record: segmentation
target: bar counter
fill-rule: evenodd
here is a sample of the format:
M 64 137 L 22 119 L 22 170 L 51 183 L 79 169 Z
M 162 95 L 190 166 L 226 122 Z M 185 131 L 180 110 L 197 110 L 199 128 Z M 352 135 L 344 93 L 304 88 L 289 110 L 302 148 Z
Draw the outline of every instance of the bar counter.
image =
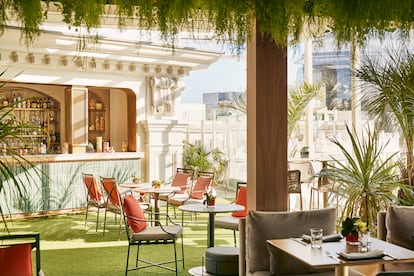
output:
M 58 154 L 30 155 L 24 156 L 28 161 L 33 163 L 36 169 L 31 169 L 27 175 L 23 174 L 17 167 L 15 175 L 20 179 L 28 193 L 24 198 L 20 197 L 16 191 L 15 184 L 11 181 L 5 181 L 4 192 L 0 194 L 0 204 L 5 214 L 35 213 L 67 209 L 78 209 L 86 206 L 86 191 L 82 176 L 82 172 L 93 174 L 97 177 L 98 181 L 100 176 L 115 178 L 119 184 L 131 180 L 134 175 L 142 176 L 141 163 L 144 154 L 141 152 L 115 152 L 113 153 Z M 6 161 L 9 157 L 3 156 L 1 161 Z

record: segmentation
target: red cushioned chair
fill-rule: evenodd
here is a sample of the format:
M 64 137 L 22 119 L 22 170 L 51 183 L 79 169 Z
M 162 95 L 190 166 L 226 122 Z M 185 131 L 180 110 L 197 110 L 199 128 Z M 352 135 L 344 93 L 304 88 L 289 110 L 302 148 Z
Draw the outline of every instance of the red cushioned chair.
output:
M 0 236 L 0 275 L 21 276 L 33 276 L 32 257 L 32 249 L 36 247 L 36 276 L 42 276 L 43 274 L 40 262 L 40 236 L 37 232 L 33 234 L 15 234 Z
M 167 194 L 160 194 L 159 196 L 159 200 L 167 201 L 168 199 L 176 194 L 185 194 L 187 191 L 191 186 L 191 180 L 194 174 L 194 170 L 190 169 L 181 168 L 177 168 L 176 173 L 171 183 L 164 183 L 164 185 L 169 185 L 173 187 L 179 187 L 180 189 L 181 190 L 177 191 Z
M 82 173 L 83 180 L 87 191 L 87 199 L 86 197 L 87 202 L 85 220 L 85 227 L 87 223 L 88 214 L 90 211 L 89 207 L 93 207 L 97 209 L 96 228 L 96 232 L 98 229 L 99 217 L 100 209 L 105 209 L 105 204 L 102 192 L 98 182 L 94 176 L 93 174 Z
M 123 204 L 123 212 L 125 225 L 128 241 L 128 249 L 126 265 L 126 276 L 130 270 L 142 269 L 154 266 L 171 271 L 175 271 L 175 274 L 178 275 L 178 262 L 182 262 L 184 267 L 184 257 L 183 234 L 183 230 L 182 226 L 177 224 L 170 220 L 171 225 L 162 225 L 161 220 L 147 220 L 136 198 L 133 197 L 132 193 L 128 194 L 128 191 L 122 200 Z M 156 262 L 143 259 L 139 257 L 140 247 L 144 245 L 155 245 L 158 244 L 173 244 L 174 252 L 174 260 L 160 260 Z M 130 252 L 131 246 L 137 246 L 137 252 L 135 260 L 135 266 L 130 268 L 129 266 Z M 179 237 L 181 237 L 181 258 L 178 258 L 177 253 L 176 242 Z M 158 214 L 161 219 L 164 215 L 169 220 L 168 214 Z M 168 252 L 163 252 L 156 256 L 159 257 L 164 256 Z M 174 268 L 166 265 L 173 263 L 175 264 Z
M 218 228 L 228 229 L 229 230 L 233 230 L 234 236 L 234 245 L 237 246 L 236 235 L 236 231 L 238 231 L 239 223 L 239 218 L 245 218 L 247 213 L 247 182 L 237 182 L 236 191 L 236 195 L 234 203 L 237 204 L 242 205 L 246 208 L 243 211 L 233 212 L 231 216 L 216 216 L 214 225 Z
M 198 172 L 196 181 L 191 188 L 189 192 L 181 194 L 176 194 L 168 198 L 167 203 L 167 215 L 170 205 L 174 207 L 174 215 L 175 213 L 175 207 L 180 206 L 186 204 L 203 203 L 204 199 L 204 195 L 207 191 L 213 184 L 214 178 L 214 172 Z

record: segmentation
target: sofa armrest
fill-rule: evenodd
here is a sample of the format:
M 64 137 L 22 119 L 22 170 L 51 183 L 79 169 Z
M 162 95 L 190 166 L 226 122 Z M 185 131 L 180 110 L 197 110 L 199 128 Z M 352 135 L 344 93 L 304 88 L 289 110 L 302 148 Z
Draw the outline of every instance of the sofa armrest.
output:
M 246 275 L 246 218 L 242 217 L 239 220 L 239 227 L 238 225 L 239 233 L 239 275 Z
M 384 211 L 380 211 L 382 212 L 378 212 L 377 219 L 377 238 L 381 240 L 386 240 L 387 231 L 385 222 L 386 220 L 386 212 Z

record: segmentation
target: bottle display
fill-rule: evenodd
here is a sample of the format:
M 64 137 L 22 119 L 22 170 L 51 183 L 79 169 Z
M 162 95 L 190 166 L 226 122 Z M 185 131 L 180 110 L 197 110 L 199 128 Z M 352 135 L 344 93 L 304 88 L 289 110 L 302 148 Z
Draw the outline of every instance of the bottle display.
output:
M 92 144 L 97 152 L 104 152 L 103 145 L 103 141 L 109 141 L 109 126 L 108 122 L 109 111 L 109 97 L 107 93 L 97 93 L 90 91 L 88 93 L 88 139 Z M 101 142 L 99 139 L 100 138 L 103 140 Z M 108 99 L 105 99 L 106 96 Z M 98 143 L 98 139 L 100 142 Z
M 22 155 L 31 154 L 37 154 L 56 153 L 60 152 L 60 126 L 59 119 L 60 110 L 58 102 L 54 99 L 43 94 L 32 91 L 28 92 L 23 89 L 21 91 L 17 90 L 12 92 L 8 91 L 0 92 L 0 105 L 2 105 L 2 112 L 6 112 L 6 116 L 2 116 L 1 124 L 10 123 L 21 127 L 18 131 L 18 135 L 8 138 L 4 144 L 0 146 L 2 155 L 6 155 L 10 149 Z

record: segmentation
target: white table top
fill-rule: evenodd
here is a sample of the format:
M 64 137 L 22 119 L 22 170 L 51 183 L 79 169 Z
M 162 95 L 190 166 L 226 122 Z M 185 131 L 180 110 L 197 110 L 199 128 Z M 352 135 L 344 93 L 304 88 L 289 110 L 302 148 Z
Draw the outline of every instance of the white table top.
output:
M 224 203 L 217 203 L 213 206 L 208 206 L 208 207 L 203 204 L 185 204 L 178 207 L 181 211 L 195 212 L 202 213 L 220 213 L 233 212 L 245 210 L 243 205 Z

